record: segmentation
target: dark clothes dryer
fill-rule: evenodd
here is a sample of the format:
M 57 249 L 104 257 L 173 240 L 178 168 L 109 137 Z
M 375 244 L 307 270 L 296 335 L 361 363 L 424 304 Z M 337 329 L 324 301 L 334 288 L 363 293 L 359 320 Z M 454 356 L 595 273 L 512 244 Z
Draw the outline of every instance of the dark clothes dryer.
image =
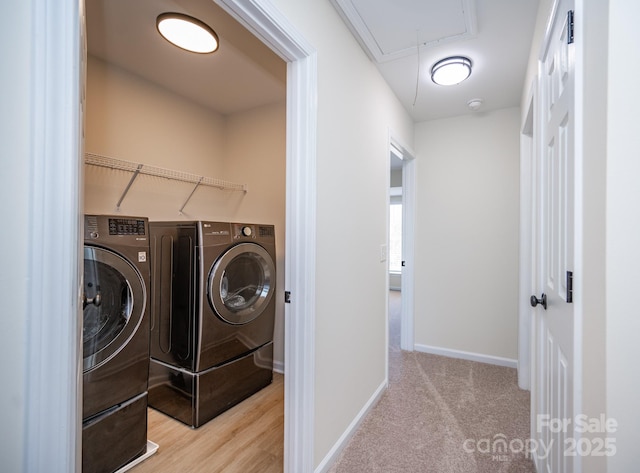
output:
M 149 354 L 149 337 L 150 275 L 148 222 L 146 218 L 132 217 L 84 215 L 83 338 L 83 431 L 82 454 L 83 473 L 113 472 L 146 452 L 147 442 L 147 397 Z
M 191 221 L 187 222 L 150 222 L 152 263 L 151 356 L 149 386 L 149 405 L 193 427 L 199 426 L 261 389 L 272 381 L 273 357 L 273 332 L 275 316 L 275 234 L 273 225 Z

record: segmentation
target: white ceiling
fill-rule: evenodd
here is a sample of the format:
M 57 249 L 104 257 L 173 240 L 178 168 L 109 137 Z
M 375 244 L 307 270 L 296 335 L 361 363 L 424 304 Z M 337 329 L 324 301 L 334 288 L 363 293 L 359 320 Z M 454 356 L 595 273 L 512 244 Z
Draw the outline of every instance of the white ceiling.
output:
M 539 0 L 313 0 L 331 1 L 399 99 L 416 122 L 471 113 L 466 103 L 471 99 L 480 98 L 485 101 L 479 112 L 519 105 Z M 90 54 L 130 71 L 222 114 L 229 114 L 286 99 L 286 63 L 211 0 L 86 0 L 88 49 Z M 187 53 L 165 41 L 156 31 L 155 20 L 159 14 L 167 11 L 182 12 L 198 18 L 211 26 L 220 37 L 220 50 L 211 55 Z M 451 55 L 469 56 L 473 63 L 473 74 L 465 82 L 451 87 L 438 86 L 430 80 L 430 68 L 436 61 Z
M 479 98 L 484 101 L 480 112 L 519 105 L 523 86 L 539 0 L 330 0 L 404 106 L 416 122 L 473 113 L 467 106 L 469 100 Z M 448 56 L 465 56 L 471 59 L 473 66 L 472 76 L 463 83 L 449 87 L 438 86 L 431 81 L 430 70 L 436 62 Z
M 224 11 L 210 0 L 86 0 L 87 38 L 89 54 L 141 76 L 191 100 L 199 103 L 223 115 L 231 114 L 286 99 L 286 63 Z M 159 35 L 156 29 L 156 17 L 163 12 L 181 12 L 197 18 L 211 26 L 219 36 L 220 48 L 215 54 L 205 55 L 190 53 L 170 44 Z

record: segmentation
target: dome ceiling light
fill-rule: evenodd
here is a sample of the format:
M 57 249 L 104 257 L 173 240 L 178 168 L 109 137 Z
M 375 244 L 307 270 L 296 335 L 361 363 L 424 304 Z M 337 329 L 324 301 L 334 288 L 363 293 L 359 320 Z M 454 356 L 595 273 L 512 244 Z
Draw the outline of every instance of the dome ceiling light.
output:
M 432 67 L 431 74 L 432 81 L 436 84 L 446 86 L 459 84 L 470 76 L 472 69 L 471 60 L 465 57 L 457 56 L 455 57 L 450 57 L 439 61 Z
M 179 13 L 163 13 L 157 17 L 156 25 L 159 33 L 168 41 L 181 48 L 188 51 L 202 54 L 213 53 L 218 49 L 219 45 L 218 37 L 212 28 L 198 19 Z

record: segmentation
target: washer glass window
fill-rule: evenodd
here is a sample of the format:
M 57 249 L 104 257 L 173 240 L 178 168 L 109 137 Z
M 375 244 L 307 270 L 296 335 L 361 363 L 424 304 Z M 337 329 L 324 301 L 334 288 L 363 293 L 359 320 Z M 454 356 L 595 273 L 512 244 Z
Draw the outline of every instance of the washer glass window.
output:
M 138 271 L 123 258 L 113 252 L 99 248 L 85 246 L 84 253 L 83 334 L 83 367 L 85 371 L 96 367 L 106 361 L 121 350 L 131 337 L 140 323 L 144 309 L 144 285 Z

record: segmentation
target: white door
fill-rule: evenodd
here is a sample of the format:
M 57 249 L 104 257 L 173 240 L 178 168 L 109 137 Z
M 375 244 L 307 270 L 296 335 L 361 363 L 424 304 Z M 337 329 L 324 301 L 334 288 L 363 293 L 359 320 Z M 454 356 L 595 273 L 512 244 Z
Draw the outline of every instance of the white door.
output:
M 573 270 L 574 253 L 574 50 L 572 29 L 574 0 L 557 0 L 545 41 L 539 70 L 540 92 L 541 139 L 538 157 L 538 173 L 539 179 L 537 256 L 538 293 L 532 299 L 537 320 L 537 361 L 536 375 L 537 403 L 533 429 L 538 445 L 535 455 L 539 472 L 572 472 L 579 466 L 571 454 L 574 437 L 574 379 L 575 375 L 574 352 L 574 312 L 569 280 Z

